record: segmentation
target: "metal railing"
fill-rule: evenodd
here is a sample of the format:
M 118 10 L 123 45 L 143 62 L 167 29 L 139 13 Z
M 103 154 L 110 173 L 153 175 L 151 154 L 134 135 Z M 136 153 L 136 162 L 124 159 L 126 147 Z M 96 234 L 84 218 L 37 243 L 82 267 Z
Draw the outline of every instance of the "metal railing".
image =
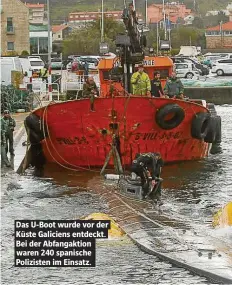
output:
M 96 82 L 98 89 L 99 87 L 99 75 L 97 74 L 89 74 L 88 76 L 86 75 L 80 75 L 72 74 L 72 76 L 68 76 L 65 81 L 64 83 L 63 90 L 66 91 L 78 91 L 83 89 L 83 86 L 89 76 L 93 77 L 95 82 Z
M 49 100 L 48 87 L 49 84 L 47 83 L 42 83 L 40 86 L 39 92 L 39 96 L 41 101 L 46 100 L 48 101 Z M 60 101 L 60 99 L 59 84 L 57 83 L 53 83 L 51 84 L 57 86 L 57 89 L 53 89 L 52 96 L 53 97 L 53 96 L 57 96 L 57 100 L 55 101 Z M 53 98 L 51 99 L 53 100 Z

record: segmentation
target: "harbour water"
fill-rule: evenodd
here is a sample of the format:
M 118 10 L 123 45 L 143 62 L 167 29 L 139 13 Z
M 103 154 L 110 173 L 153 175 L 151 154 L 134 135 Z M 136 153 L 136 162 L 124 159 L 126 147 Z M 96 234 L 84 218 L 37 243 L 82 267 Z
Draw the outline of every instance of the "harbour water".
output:
M 14 268 L 14 219 L 73 219 L 82 217 L 94 212 L 108 212 L 108 206 L 102 197 L 98 195 L 99 189 L 111 187 L 101 178 L 97 172 L 74 172 L 56 167 L 46 168 L 45 178 L 36 178 L 32 176 L 32 170 L 27 171 L 26 176 L 19 176 L 12 172 L 2 172 L 1 211 L 2 249 L 1 268 L 2 284 L 145 284 L 211 284 L 206 279 L 192 274 L 185 270 L 171 265 L 143 252 L 138 248 L 127 238 L 107 241 L 102 241 L 97 244 L 97 267 L 89 269 L 73 268 Z M 219 240 L 231 248 L 232 229 L 228 228 L 221 230 L 212 229 L 212 218 L 214 213 L 232 199 L 232 158 L 231 154 L 232 148 L 232 106 L 223 105 L 216 108 L 218 113 L 222 118 L 222 136 L 221 151 L 203 160 L 194 162 L 185 162 L 164 167 L 162 175 L 164 179 L 163 190 L 163 201 L 162 212 L 179 220 L 183 220 L 192 229 L 215 237 L 215 243 Z

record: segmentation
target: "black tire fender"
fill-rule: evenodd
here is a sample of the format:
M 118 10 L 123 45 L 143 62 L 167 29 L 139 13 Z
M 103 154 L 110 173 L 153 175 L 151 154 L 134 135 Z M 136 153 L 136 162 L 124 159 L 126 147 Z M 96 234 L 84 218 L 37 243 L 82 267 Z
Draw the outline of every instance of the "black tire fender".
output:
M 34 114 L 29 114 L 31 115 L 27 116 L 24 122 L 25 126 L 29 129 L 31 133 L 33 133 L 32 137 L 33 136 L 38 142 L 38 140 L 40 141 L 44 139 L 47 135 L 47 129 L 46 125 L 44 126 L 43 127 L 43 123 L 39 117 Z
M 219 116 L 215 116 L 216 124 L 216 130 L 215 141 L 213 142 L 217 143 L 221 143 L 222 134 L 221 127 L 221 117 Z
M 160 108 L 156 113 L 155 121 L 159 127 L 166 130 L 170 130 L 175 128 L 181 124 L 185 117 L 185 111 L 177 104 L 169 104 Z M 174 115 L 170 118 L 172 119 L 165 120 L 165 117 L 172 114 Z
M 205 138 L 208 132 L 210 121 L 210 114 L 208 113 L 203 112 L 200 112 L 196 113 L 192 121 L 191 130 L 191 134 L 193 138 L 199 139 L 201 140 Z
M 216 135 L 216 126 L 217 124 L 216 117 L 210 117 L 209 126 L 208 131 L 204 139 L 205 142 L 209 143 L 213 143 L 215 141 Z

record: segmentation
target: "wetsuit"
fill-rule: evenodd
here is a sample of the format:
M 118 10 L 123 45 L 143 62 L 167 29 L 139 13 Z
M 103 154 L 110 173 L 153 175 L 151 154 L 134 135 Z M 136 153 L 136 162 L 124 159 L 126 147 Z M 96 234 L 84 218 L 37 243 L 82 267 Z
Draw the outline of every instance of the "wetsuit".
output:
M 149 179 L 147 171 L 149 170 L 151 174 L 152 178 L 152 180 L 158 180 L 156 179 L 160 177 L 161 168 L 163 165 L 163 161 L 160 157 L 159 160 L 156 153 L 142 153 L 137 155 L 136 156 L 135 160 L 133 160 L 131 168 L 131 171 L 135 173 L 141 178 L 141 181 L 143 190 L 143 194 L 145 197 L 149 190 Z M 161 190 L 161 183 L 160 186 L 159 193 Z

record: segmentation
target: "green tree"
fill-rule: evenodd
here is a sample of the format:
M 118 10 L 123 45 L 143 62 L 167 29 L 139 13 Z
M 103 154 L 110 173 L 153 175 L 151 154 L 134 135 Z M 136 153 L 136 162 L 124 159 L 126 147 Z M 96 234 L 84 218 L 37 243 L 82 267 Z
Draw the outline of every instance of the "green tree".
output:
M 23 50 L 21 53 L 21 56 L 29 56 L 29 52 L 27 50 Z
M 204 28 L 204 22 L 202 18 L 200 17 L 195 17 L 193 21 L 192 26 L 197 28 L 202 29 Z
M 89 55 L 94 54 L 99 54 L 99 45 L 101 41 L 100 19 L 92 24 L 87 26 L 85 29 L 79 30 L 75 30 L 63 43 L 63 51 L 64 55 L 75 54 L 80 54 L 84 55 L 89 54 Z M 122 24 L 115 21 L 113 19 L 107 18 L 104 22 L 104 41 L 108 43 L 111 51 L 115 51 L 115 46 L 114 41 L 117 34 L 124 31 L 124 28 Z
M 201 42 L 203 43 L 204 31 L 204 30 L 197 29 L 192 27 L 180 27 L 171 31 L 171 37 L 172 47 L 174 48 L 178 48 L 182 45 L 200 45 L 198 44 L 202 45 Z
M 229 17 L 225 15 L 226 14 L 222 11 L 220 11 L 218 15 L 211 15 L 204 18 L 203 23 L 204 21 L 204 26 L 205 28 L 219 25 L 220 22 L 223 22 L 224 23 L 229 21 Z

